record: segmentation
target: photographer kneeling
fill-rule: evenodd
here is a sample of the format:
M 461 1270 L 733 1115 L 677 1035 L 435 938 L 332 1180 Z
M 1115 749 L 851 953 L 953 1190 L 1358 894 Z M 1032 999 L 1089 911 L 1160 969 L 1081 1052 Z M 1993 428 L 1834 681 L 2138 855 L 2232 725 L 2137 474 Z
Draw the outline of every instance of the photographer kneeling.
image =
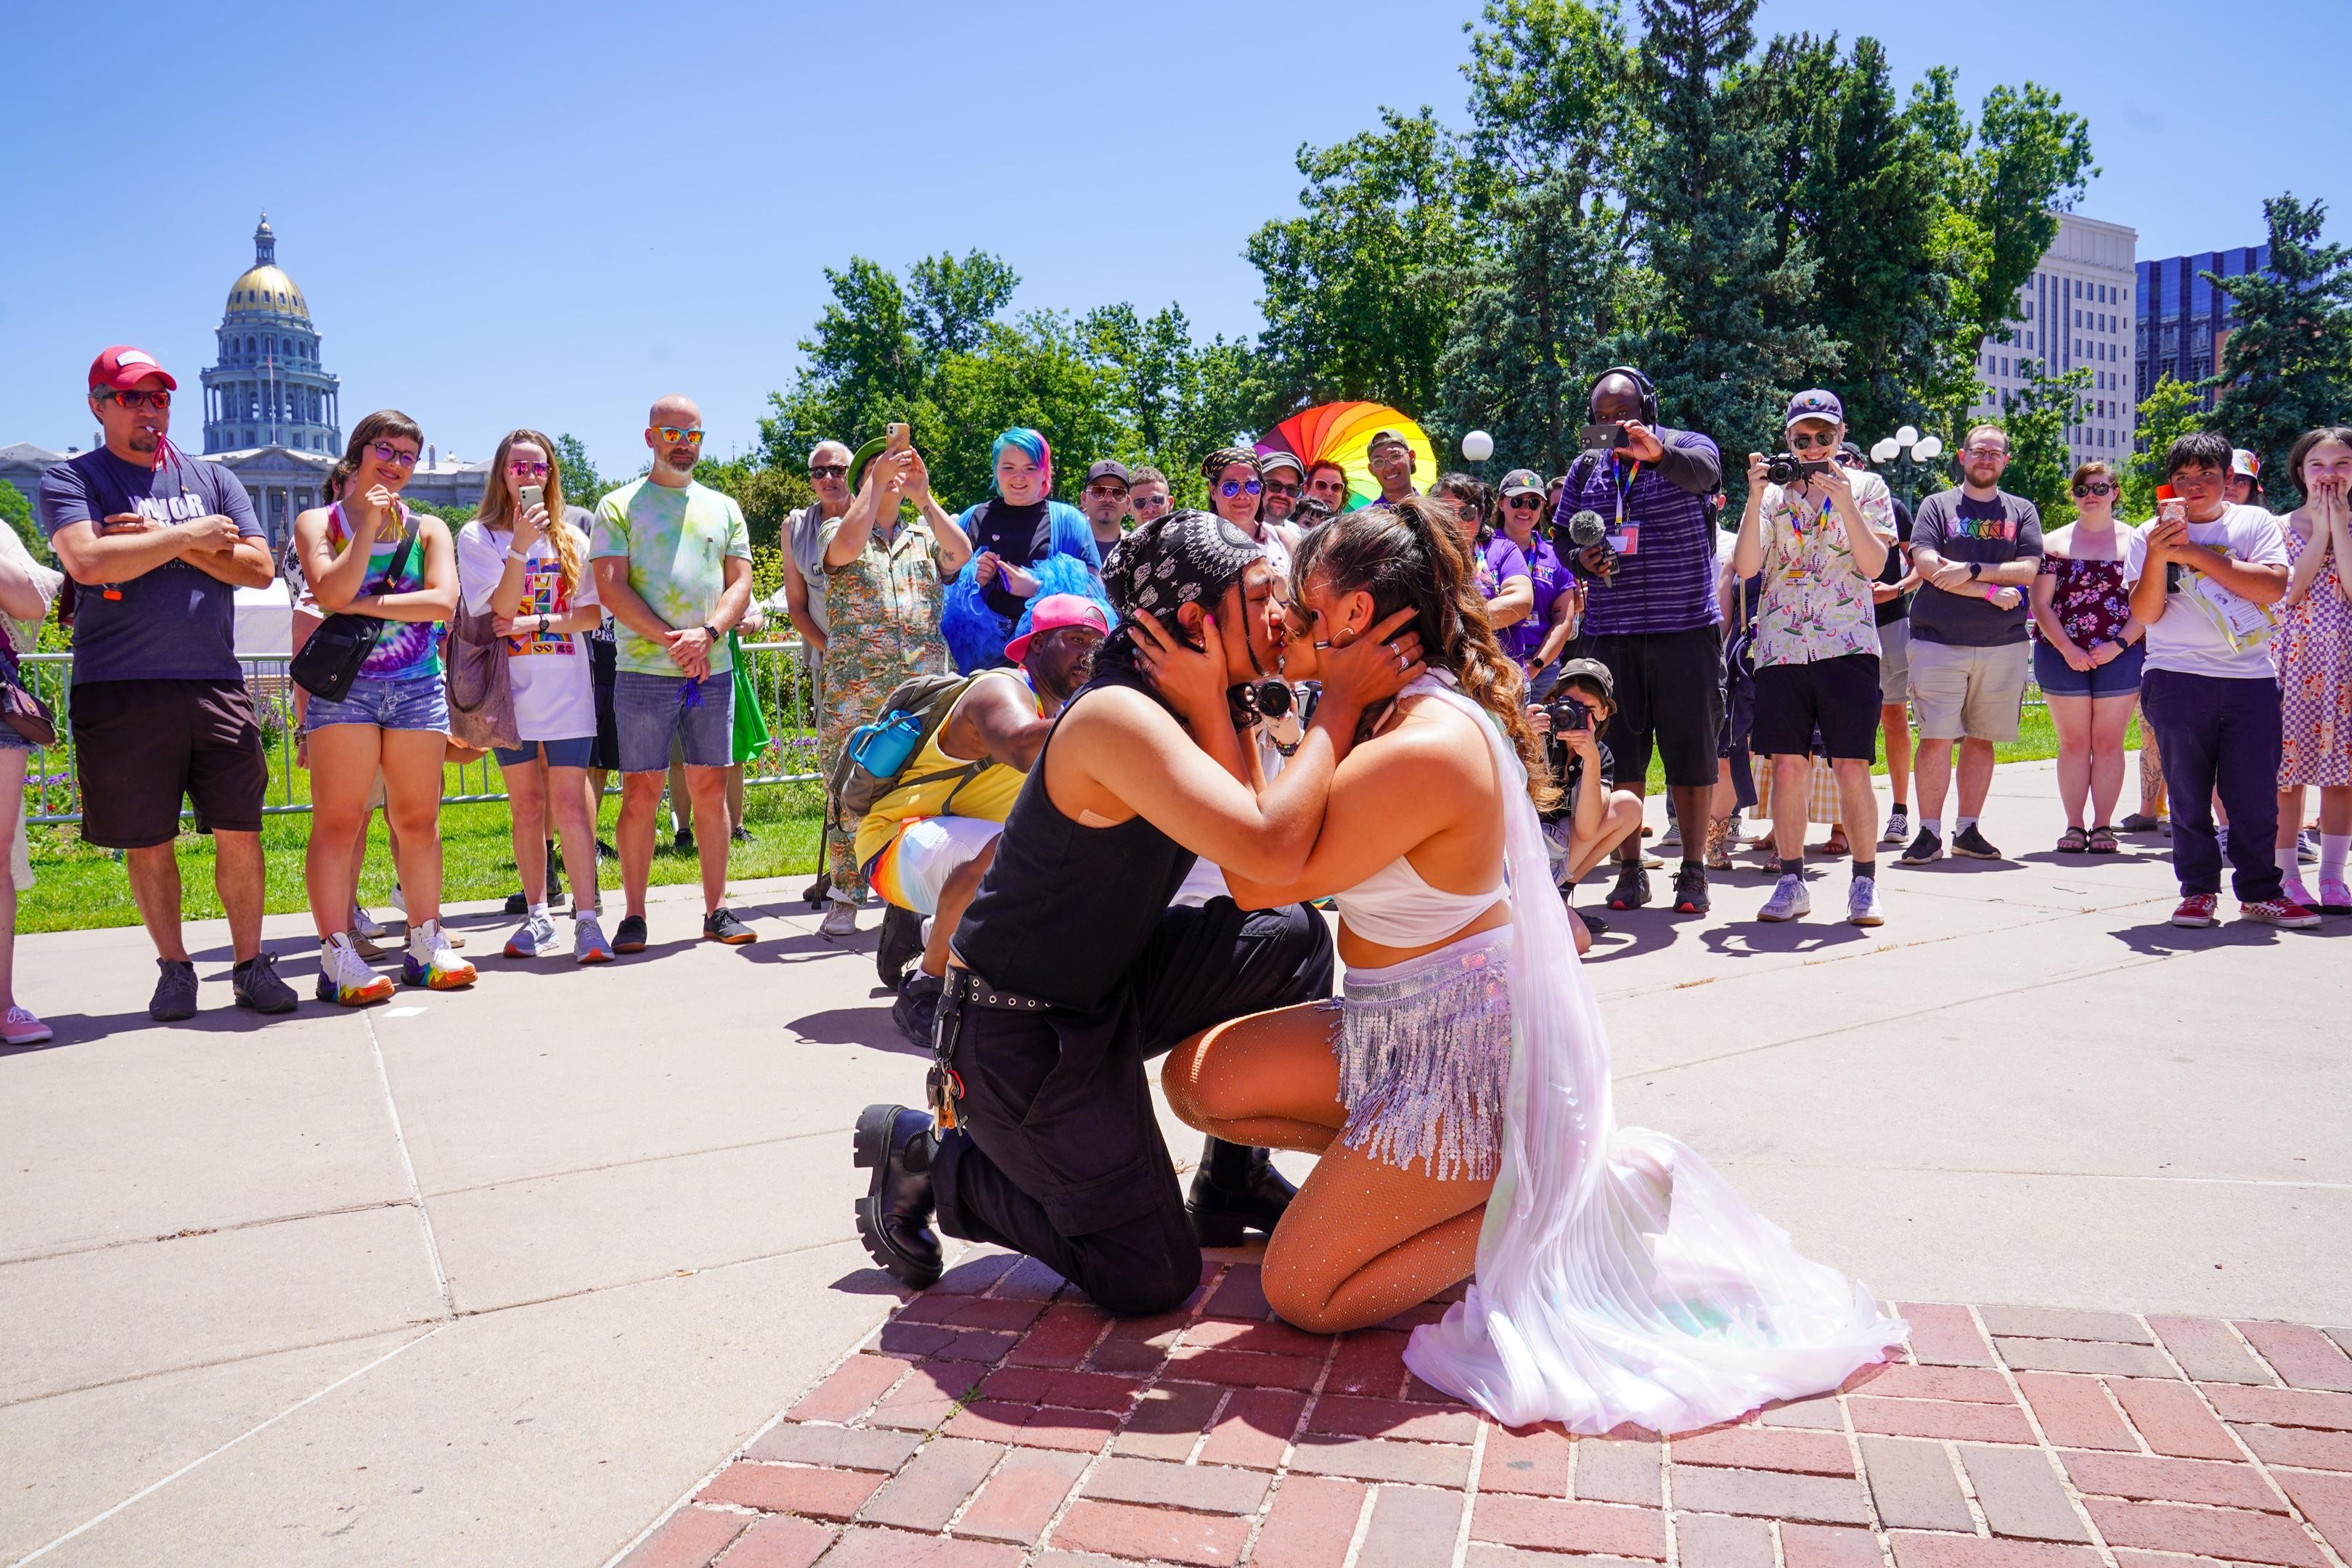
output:
M 1543 814 L 1545 836 L 1556 881 L 1572 906 L 1568 910 L 1579 954 L 1589 952 L 1592 934 L 1609 929 L 1601 916 L 1581 916 L 1572 908 L 1573 889 L 1604 857 L 1639 829 L 1643 821 L 1643 797 L 1630 790 L 1614 788 L 1614 759 L 1598 735 L 1616 712 L 1613 679 L 1607 666 L 1593 658 L 1576 658 L 1559 665 L 1558 679 L 1547 700 L 1528 709 L 1534 729 L 1546 735 L 1549 763 L 1561 786 L 1561 804 Z

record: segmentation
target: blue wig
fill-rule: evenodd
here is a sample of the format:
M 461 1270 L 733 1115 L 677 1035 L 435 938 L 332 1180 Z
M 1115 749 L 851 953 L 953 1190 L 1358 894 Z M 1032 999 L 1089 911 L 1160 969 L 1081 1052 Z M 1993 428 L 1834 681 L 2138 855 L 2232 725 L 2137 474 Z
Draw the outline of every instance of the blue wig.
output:
M 960 673 L 1006 664 L 1002 652 L 1006 642 L 1028 629 L 1034 604 L 1047 596 L 1062 593 L 1078 594 L 1097 601 L 1116 620 L 1099 574 L 1100 557 L 1085 515 L 1065 502 L 1047 502 L 1052 541 L 1046 553 L 1029 563 L 1026 570 L 1039 579 L 1040 587 L 1017 618 L 1002 616 L 987 603 L 978 584 L 976 556 L 944 588 L 940 631 Z M 969 532 L 981 508 L 977 505 L 964 512 L 961 521 Z
M 992 444 L 991 460 L 992 471 L 1008 446 L 1023 452 L 1034 464 L 1050 475 L 1051 462 L 1050 446 L 1040 431 L 1029 427 L 1013 427 L 999 436 Z

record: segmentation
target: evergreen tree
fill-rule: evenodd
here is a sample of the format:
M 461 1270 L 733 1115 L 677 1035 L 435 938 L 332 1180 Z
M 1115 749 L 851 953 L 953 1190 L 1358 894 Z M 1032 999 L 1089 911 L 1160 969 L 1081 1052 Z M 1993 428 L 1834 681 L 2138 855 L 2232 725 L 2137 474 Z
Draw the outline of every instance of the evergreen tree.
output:
M 2201 274 L 2209 284 L 2231 294 L 2237 324 L 2226 340 L 2218 374 L 2210 384 L 2221 388 L 2211 426 L 2258 456 L 2265 475 L 2284 476 L 2286 457 L 2295 439 L 2313 427 L 2341 423 L 2352 413 L 2352 247 L 2320 241 L 2326 209 L 2322 202 L 2302 203 L 2290 193 L 2264 201 L 2270 258 L 2268 272 L 2224 278 L 2210 272 Z M 2281 501 L 2287 492 L 2273 479 Z
M 2171 444 L 2180 437 L 2206 427 L 2207 415 L 2198 392 L 2168 374 L 2162 376 L 2137 409 L 2137 452 L 2123 464 L 2123 489 L 2116 515 L 2134 521 L 2148 521 L 2155 516 L 2156 489 L 2163 483 L 2165 458 Z
M 1776 449 L 1784 399 L 1803 378 L 1837 366 L 1838 347 L 1811 314 L 1817 265 L 1801 236 L 1782 239 L 1773 192 L 1769 86 L 1741 68 L 1752 53 L 1755 0 L 1640 0 L 1646 33 L 1639 50 L 1641 88 L 1647 100 L 1650 128 L 1630 170 L 1629 192 L 1642 225 L 1654 290 L 1654 314 L 1642 344 L 1643 365 L 1658 386 L 1665 422 L 1709 434 L 1726 452 L 1725 469 L 1738 489 L 1738 453 Z

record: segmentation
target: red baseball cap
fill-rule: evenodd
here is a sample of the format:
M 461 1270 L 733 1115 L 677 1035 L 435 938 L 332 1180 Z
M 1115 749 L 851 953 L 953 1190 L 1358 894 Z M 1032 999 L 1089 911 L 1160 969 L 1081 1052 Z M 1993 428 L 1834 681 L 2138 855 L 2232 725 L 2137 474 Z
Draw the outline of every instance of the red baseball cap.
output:
M 89 374 L 89 389 L 94 391 L 104 388 L 119 391 L 131 389 L 142 380 L 152 376 L 160 378 L 166 389 L 176 390 L 176 381 L 152 356 L 142 350 L 128 345 L 117 345 L 104 349 L 93 362 Z
M 1108 636 L 1108 619 L 1099 602 L 1079 594 L 1055 594 L 1040 599 L 1031 612 L 1031 630 L 1005 644 L 1004 656 L 1014 664 L 1023 662 L 1032 638 L 1040 632 L 1073 626 L 1089 626 Z

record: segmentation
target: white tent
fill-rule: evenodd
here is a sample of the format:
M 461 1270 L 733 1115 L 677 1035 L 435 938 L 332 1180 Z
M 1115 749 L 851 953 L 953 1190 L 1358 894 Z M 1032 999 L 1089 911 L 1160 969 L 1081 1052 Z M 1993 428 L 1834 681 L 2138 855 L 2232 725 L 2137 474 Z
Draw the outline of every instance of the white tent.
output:
M 262 586 L 235 590 L 235 648 L 241 657 L 289 657 L 291 652 L 291 605 L 284 584 L 277 579 Z

